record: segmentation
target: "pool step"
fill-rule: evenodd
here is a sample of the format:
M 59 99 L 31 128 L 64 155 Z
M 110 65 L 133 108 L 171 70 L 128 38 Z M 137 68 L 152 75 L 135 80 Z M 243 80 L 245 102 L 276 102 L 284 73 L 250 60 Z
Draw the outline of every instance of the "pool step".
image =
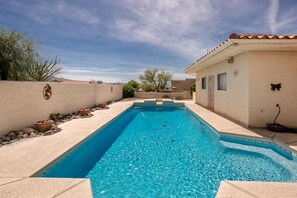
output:
M 162 106 L 185 106 L 184 103 L 185 102 L 176 102 L 170 99 L 146 99 L 142 102 L 134 102 L 134 106 L 157 106 L 155 105 Z

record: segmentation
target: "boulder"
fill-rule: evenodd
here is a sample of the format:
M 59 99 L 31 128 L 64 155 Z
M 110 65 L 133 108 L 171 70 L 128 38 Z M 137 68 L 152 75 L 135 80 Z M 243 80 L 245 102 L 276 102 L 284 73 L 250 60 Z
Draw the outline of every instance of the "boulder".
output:
M 16 139 L 17 135 L 16 136 L 15 132 L 11 131 L 13 132 L 11 132 L 6 136 L 10 138 L 10 140 L 12 140 Z
M 0 139 L 1 140 L 4 142 L 5 140 L 6 142 L 6 136 L 2 136 Z

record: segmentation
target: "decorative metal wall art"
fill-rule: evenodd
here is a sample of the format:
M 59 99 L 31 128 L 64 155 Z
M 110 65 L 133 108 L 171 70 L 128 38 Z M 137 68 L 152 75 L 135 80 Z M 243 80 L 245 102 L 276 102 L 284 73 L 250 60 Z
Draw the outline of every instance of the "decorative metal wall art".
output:
M 48 84 L 46 84 L 43 90 L 43 96 L 46 100 L 50 99 L 50 98 L 52 94 L 52 89 L 50 85 Z
M 276 84 L 272 84 L 271 82 L 271 90 L 273 91 L 277 90 L 278 92 L 281 88 L 281 83 Z
M 237 69 L 233 72 L 233 76 L 236 77 L 238 74 L 238 70 Z

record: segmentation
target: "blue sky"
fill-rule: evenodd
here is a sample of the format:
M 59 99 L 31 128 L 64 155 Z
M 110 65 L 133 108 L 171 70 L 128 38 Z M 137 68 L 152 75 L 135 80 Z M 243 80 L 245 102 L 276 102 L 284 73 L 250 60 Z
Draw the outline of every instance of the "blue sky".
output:
M 224 40 L 232 33 L 264 33 L 297 34 L 297 0 L 291 0 L 169 0 L 53 0 L 49 1 L 37 0 L 0 0 L 0 25 L 5 28 L 14 29 L 27 34 L 30 38 L 40 41 L 41 54 L 49 58 L 58 55 L 61 59 L 60 63 L 63 68 L 61 76 L 65 78 L 83 80 L 102 80 L 106 82 L 126 82 L 131 79 L 136 79 L 146 68 L 159 67 L 172 73 L 174 79 L 182 79 L 186 77 L 195 77 L 183 74 L 183 69 Z

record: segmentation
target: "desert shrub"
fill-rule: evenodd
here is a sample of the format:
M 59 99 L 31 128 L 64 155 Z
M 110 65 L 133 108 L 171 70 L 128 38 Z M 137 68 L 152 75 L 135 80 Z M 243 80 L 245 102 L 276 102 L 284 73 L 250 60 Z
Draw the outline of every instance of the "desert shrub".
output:
M 149 84 L 141 84 L 141 88 L 144 89 L 145 92 L 155 92 L 156 90 L 156 89 L 153 85 Z
M 192 86 L 191 84 L 190 91 L 191 96 L 194 94 L 192 93 L 196 91 L 196 85 L 195 82 Z
M 134 92 L 138 89 L 139 85 L 135 80 L 131 80 L 123 86 L 123 97 L 126 98 L 134 97 Z
M 182 100 L 184 98 L 182 96 L 178 96 L 174 99 L 178 100 Z

